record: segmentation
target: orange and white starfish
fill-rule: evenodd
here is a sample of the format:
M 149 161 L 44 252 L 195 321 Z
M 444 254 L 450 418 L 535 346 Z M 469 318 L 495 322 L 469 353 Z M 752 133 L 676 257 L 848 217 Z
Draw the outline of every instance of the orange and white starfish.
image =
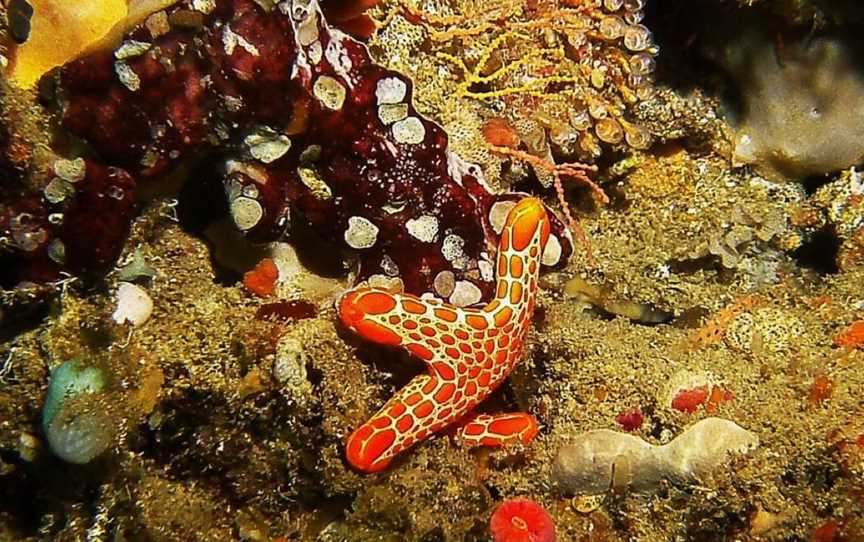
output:
M 348 293 L 340 302 L 339 315 L 343 324 L 365 339 L 378 344 L 402 347 L 426 363 L 427 373 L 414 378 L 385 404 L 383 408 L 348 438 L 346 454 L 348 462 L 359 471 L 373 472 L 385 469 L 398 454 L 443 428 L 460 421 L 504 381 L 520 358 L 534 310 L 541 256 L 550 233 L 549 218 L 542 202 L 535 198 L 524 198 L 509 212 L 501 237 L 497 258 L 497 287 L 495 299 L 482 308 L 458 308 L 434 300 L 372 288 L 359 288 Z M 477 415 L 459 429 L 457 437 L 465 445 L 497 446 L 518 440 L 527 443 L 538 433 L 537 423 L 533 416 L 523 413 L 492 415 Z

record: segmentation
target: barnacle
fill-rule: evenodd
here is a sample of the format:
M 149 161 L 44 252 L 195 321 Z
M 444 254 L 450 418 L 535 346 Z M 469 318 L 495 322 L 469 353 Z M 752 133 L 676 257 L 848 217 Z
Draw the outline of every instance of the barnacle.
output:
M 481 111 L 486 118 L 501 117 L 511 122 L 531 153 L 545 158 L 550 146 L 556 154 L 588 162 L 599 157 L 604 149 L 645 149 L 651 144 L 651 135 L 627 114 L 632 107 L 649 96 L 658 47 L 653 43 L 650 31 L 641 24 L 643 1 L 558 0 L 482 3 L 466 0 L 449 3 L 400 1 L 382 7 L 380 43 L 391 43 L 391 26 L 413 28 L 413 45 L 400 50 L 389 48 L 383 61 L 401 70 L 417 71 L 420 79 L 437 77 L 436 88 L 418 87 L 420 101 L 439 104 L 433 114 L 440 117 L 460 116 L 459 110 Z M 538 172 L 539 179 L 551 182 L 553 177 Z M 423 32 L 423 41 L 417 35 L 417 25 Z M 430 92 L 432 97 L 424 101 L 423 96 Z M 538 139 L 536 127 L 542 128 Z

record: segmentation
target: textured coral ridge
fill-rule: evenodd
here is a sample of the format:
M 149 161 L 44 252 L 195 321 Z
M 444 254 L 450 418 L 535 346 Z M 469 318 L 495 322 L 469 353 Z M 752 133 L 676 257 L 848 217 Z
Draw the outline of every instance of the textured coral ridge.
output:
M 429 373 L 417 376 L 402 389 L 376 414 L 348 438 L 346 455 L 349 462 L 358 470 L 372 472 L 385 469 L 396 455 L 441 429 L 462 418 L 504 381 L 520 358 L 534 309 L 541 255 L 550 235 L 550 221 L 542 203 L 534 198 L 525 198 L 510 211 L 501 238 L 497 260 L 497 289 L 495 299 L 481 309 L 461 309 L 433 300 L 407 295 L 395 295 L 381 289 L 359 288 L 346 295 L 340 305 L 340 318 L 345 325 L 366 339 L 379 344 L 402 347 L 426 363 Z M 494 446 L 517 440 L 528 443 L 537 433 L 537 421 L 529 414 L 480 415 L 470 419 L 459 429 L 458 438 L 463 444 Z
M 497 236 L 490 214 L 498 203 L 512 204 L 516 194 L 495 195 L 485 184 L 478 167 L 465 163 L 448 150 L 447 136 L 440 127 L 419 116 L 411 103 L 412 87 L 407 78 L 373 64 L 365 45 L 327 24 L 317 1 L 285 1 L 268 11 L 252 0 L 187 1 L 167 9 L 168 28 L 149 23 L 134 30 L 117 50 L 97 53 L 71 63 L 62 69 L 61 84 L 65 98 L 63 122 L 68 130 L 87 141 L 102 161 L 128 172 L 137 182 L 166 175 L 187 159 L 215 155 L 203 173 L 197 172 L 188 182 L 206 183 L 208 177 L 223 180 L 233 221 L 251 240 L 266 242 L 280 238 L 289 226 L 293 208 L 326 240 L 360 255 L 360 279 L 378 275 L 401 278 L 408 293 L 430 292 L 463 306 L 493 294 L 492 265 Z M 545 263 L 556 264 L 568 256 L 571 247 L 562 227 L 555 221 L 556 242 Z M 92 220 L 115 212 L 111 204 L 92 209 Z M 23 273 L 19 280 L 45 279 Z

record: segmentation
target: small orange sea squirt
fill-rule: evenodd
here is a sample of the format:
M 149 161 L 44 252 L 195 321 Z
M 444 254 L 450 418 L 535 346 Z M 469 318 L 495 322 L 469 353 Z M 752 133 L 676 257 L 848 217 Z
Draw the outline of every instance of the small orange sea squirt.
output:
M 339 317 L 344 325 L 367 340 L 378 344 L 401 347 L 426 363 L 427 373 L 414 378 L 392 398 L 368 421 L 350 435 L 346 448 L 347 461 L 355 468 L 366 473 L 385 469 L 396 455 L 464 417 L 504 381 L 521 356 L 534 309 L 541 255 L 550 234 L 549 218 L 541 201 L 526 197 L 509 212 L 501 237 L 497 260 L 497 296 L 483 308 L 457 308 L 436 300 L 397 294 L 374 288 L 358 288 L 346 294 L 340 302 Z M 538 432 L 536 420 L 527 413 L 474 416 L 458 430 L 457 439 L 465 445 L 497 446 L 516 441 L 529 442 Z
M 266 297 L 272 294 L 275 289 L 275 284 L 279 276 L 279 271 L 272 259 L 266 258 L 258 263 L 255 268 L 244 275 L 243 283 L 247 290 L 261 297 Z

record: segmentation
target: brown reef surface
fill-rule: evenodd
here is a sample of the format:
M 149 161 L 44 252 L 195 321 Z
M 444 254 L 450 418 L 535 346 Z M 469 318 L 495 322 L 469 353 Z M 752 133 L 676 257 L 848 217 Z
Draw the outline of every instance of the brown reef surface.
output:
M 719 114 L 720 102 L 707 93 L 664 86 L 662 66 L 656 91 L 633 104 L 633 118 L 660 142 L 643 151 L 626 144 L 604 151 L 597 179 L 611 200 L 600 206 L 586 187 L 568 186 L 567 196 L 591 244 L 593 260 L 578 246 L 566 269 L 543 276 L 535 327 L 524 359 L 484 409 L 529 411 L 540 421 L 540 435 L 527 447 L 467 451 L 440 435 L 412 449 L 380 475 L 354 473 L 344 460 L 344 440 L 421 367 L 401 354 L 360 343 L 337 325 L 333 301 L 348 281 L 344 268 L 325 278 L 301 267 L 302 280 L 263 300 L 243 287 L 242 274 L 271 251 L 249 245 L 216 226 L 200 233 L 178 212 L 175 194 L 153 193 L 135 224 L 117 267 L 93 287 L 66 278 L 57 297 L 20 319 L 24 294 L 4 290 L 0 307 L 0 540 L 117 541 L 488 541 L 488 519 L 498 502 L 521 495 L 538 501 L 553 515 L 560 541 L 765 540 L 838 542 L 864 540 L 864 346 L 834 340 L 864 315 L 864 208 L 860 174 L 853 168 L 828 175 L 815 190 L 800 182 L 773 182 L 731 164 L 731 130 Z M 635 493 L 613 475 L 610 490 L 600 495 L 563 495 L 549 469 L 560 447 L 593 428 L 623 431 L 617 415 L 636 409 L 645 419 L 632 433 L 653 444 L 666 444 L 702 418 L 720 416 L 757 435 L 757 448 L 699 481 L 660 483 L 653 492 Z M 429 25 L 400 13 L 392 0 L 372 10 L 373 17 L 386 23 L 369 44 L 378 61 L 413 78 L 417 109 L 445 126 L 457 153 L 480 164 L 492 184 L 513 184 L 544 196 L 551 207 L 557 196 L 526 164 L 490 151 L 481 138 L 483 124 L 502 115 L 495 105 L 459 92 L 459 78 L 439 76 L 447 62 L 428 41 Z M 67 465 L 52 456 L 42 431 L 42 408 L 51 369 L 70 359 L 88 359 L 112 375 L 105 402 L 118 427 L 109 451 L 87 465 Z M 153 301 L 152 315 L 137 327 L 115 322 L 116 290 L 129 265 L 141 258 L 151 270 L 133 277 Z M 309 299 L 318 309 L 312 318 L 263 321 L 258 308 L 281 297 Z M 691 413 L 672 407 L 676 393 L 702 386 L 730 393 L 695 404 Z M 43 142 L 44 120 L 24 111 L 33 142 Z M 455 13 L 484 5 L 467 0 L 453 2 Z M 491 39 L 479 36 L 471 59 Z M 3 97 L 22 109 L 23 96 Z

